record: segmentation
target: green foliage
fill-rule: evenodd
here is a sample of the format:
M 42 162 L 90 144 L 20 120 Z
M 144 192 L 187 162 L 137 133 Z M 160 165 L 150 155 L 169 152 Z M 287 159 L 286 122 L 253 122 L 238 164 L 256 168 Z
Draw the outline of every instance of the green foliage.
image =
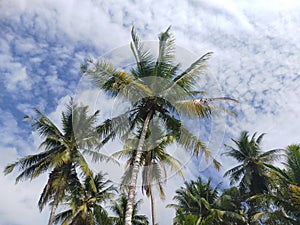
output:
M 260 145 L 264 134 L 262 134 L 255 140 L 256 132 L 250 139 L 247 131 L 243 131 L 238 140 L 231 139 L 235 144 L 237 148 L 228 145 L 224 145 L 230 150 L 224 153 L 225 155 L 233 158 L 237 160 L 239 164 L 225 173 L 224 176 L 230 176 L 231 184 L 239 182 L 239 186 L 242 193 L 249 196 L 257 194 L 264 193 L 268 192 L 269 184 L 269 178 L 267 174 L 267 165 L 272 163 L 275 159 L 279 158 L 278 153 L 281 149 L 277 149 L 266 151 L 262 151 Z
M 84 106 L 78 106 L 71 100 L 62 114 L 62 118 L 61 122 L 62 126 L 61 130 L 45 115 L 37 109 L 38 118 L 33 118 L 27 117 L 26 120 L 30 122 L 32 129 L 40 135 L 44 139 L 38 148 L 43 151 L 36 154 L 23 157 L 16 162 L 8 165 L 3 172 L 6 174 L 10 173 L 17 168 L 21 173 L 16 177 L 16 182 L 26 179 L 34 179 L 46 171 L 50 171 L 48 180 L 44 188 L 38 204 L 41 211 L 46 204 L 52 201 L 52 210 L 49 221 L 51 225 L 55 210 L 59 202 L 63 200 L 67 192 L 72 190 L 73 187 L 68 185 L 78 176 L 77 170 L 84 176 L 92 178 L 92 173 L 86 160 L 83 155 L 86 153 L 93 156 L 93 160 L 97 161 L 105 159 L 109 160 L 110 158 L 94 150 L 94 146 L 99 145 L 99 135 L 96 131 L 96 126 L 98 111 L 91 115 L 88 115 L 88 108 Z M 91 188 L 96 189 L 95 184 L 91 181 Z
M 176 204 L 171 204 L 167 207 L 172 207 L 176 209 L 176 216 L 174 219 L 174 225 L 180 224 L 197 225 L 202 224 L 208 225 L 215 224 L 224 225 L 229 222 L 232 224 L 246 224 L 246 220 L 242 210 L 242 207 L 239 201 L 237 201 L 235 194 L 239 191 L 236 189 L 231 189 L 227 190 L 220 196 L 219 189 L 219 185 L 214 188 L 211 185 L 211 179 L 209 179 L 207 183 L 204 183 L 200 177 L 195 181 L 185 182 L 185 186 L 177 190 L 175 195 L 173 199 L 178 203 Z
M 91 177 L 86 177 L 83 184 L 75 176 L 70 185 L 73 187 L 65 197 L 62 204 L 69 206 L 70 208 L 56 215 L 54 221 L 57 224 L 61 222 L 61 224 L 74 224 L 96 225 L 105 224 L 109 225 L 111 222 L 108 216 L 108 214 L 103 204 L 109 201 L 113 197 L 116 190 L 110 183 L 112 183 L 108 180 L 105 181 L 104 174 L 100 173 L 95 176 Z M 96 190 L 95 191 L 91 184 L 95 184 Z
M 128 201 L 126 196 L 123 192 L 117 200 L 114 200 L 112 205 L 111 208 L 112 211 L 115 216 L 111 216 L 110 218 L 112 222 L 113 225 L 124 225 L 125 218 L 125 214 L 127 202 Z M 148 219 L 145 215 L 139 215 L 138 212 L 139 207 L 142 202 L 141 199 L 134 204 L 132 216 L 132 225 L 147 225 L 149 224 Z
M 106 141 L 117 136 L 120 136 L 125 139 L 136 130 L 140 130 L 147 115 L 151 112 L 153 118 L 157 118 L 156 122 L 165 127 L 184 148 L 192 152 L 204 151 L 206 157 L 211 157 L 207 148 L 204 143 L 188 131 L 179 120 L 175 119 L 176 114 L 185 115 L 195 118 L 200 117 L 208 118 L 214 109 L 208 104 L 201 104 L 197 99 L 202 98 L 201 93 L 205 93 L 198 90 L 198 82 L 196 82 L 205 70 L 207 61 L 212 53 L 206 54 L 195 61 L 186 69 L 182 73 L 178 73 L 179 66 L 175 63 L 175 43 L 169 27 L 167 30 L 159 35 L 159 51 L 156 59 L 141 41 L 133 28 L 131 34 L 132 36 L 131 49 L 136 60 L 136 66 L 129 71 L 120 71 L 114 67 L 111 63 L 104 60 L 92 61 L 88 61 L 84 68 L 84 74 L 90 78 L 97 87 L 105 91 L 112 96 L 118 95 L 122 96 L 131 103 L 130 109 L 121 115 L 106 121 L 99 128 L 103 133 L 103 139 Z M 233 100 L 229 98 L 223 100 Z
M 283 164 L 285 168 L 280 168 L 270 165 L 269 164 L 270 173 L 270 177 L 272 181 L 272 188 L 270 192 L 260 195 L 256 195 L 251 198 L 254 199 L 259 203 L 257 204 L 265 205 L 266 209 L 263 211 L 254 215 L 253 219 L 261 221 L 265 224 L 280 224 L 295 225 L 300 223 L 300 209 L 299 211 L 300 203 L 300 185 L 299 181 L 300 161 L 300 149 L 299 145 L 289 145 L 285 150 L 285 160 Z
M 130 181 L 128 193 L 128 213 L 125 224 L 130 225 L 130 213 L 133 204 L 139 168 L 142 151 L 147 151 L 147 147 L 144 142 L 148 130 L 149 122 L 155 121 L 163 130 L 163 132 L 171 136 L 186 150 L 196 155 L 203 150 L 205 158 L 212 158 L 209 151 L 203 142 L 189 131 L 182 123 L 178 116 L 187 116 L 193 118 L 209 118 L 212 113 L 216 108 L 211 107 L 208 101 L 203 102 L 197 81 L 206 67 L 206 62 L 211 54 L 210 52 L 201 57 L 193 63 L 183 73 L 179 73 L 179 66 L 175 61 L 175 42 L 170 32 L 170 27 L 159 35 L 159 48 L 157 59 L 152 55 L 150 50 L 146 49 L 133 28 L 131 32 L 132 40 L 130 46 L 136 61 L 136 65 L 129 71 L 121 71 L 115 68 L 111 63 L 104 60 L 92 61 L 88 61 L 86 65 L 82 66 L 83 74 L 89 77 L 98 88 L 104 91 L 111 96 L 119 95 L 125 99 L 130 103 L 128 111 L 119 116 L 106 121 L 103 125 L 99 126 L 98 130 L 102 132 L 103 144 L 117 136 L 121 137 L 124 141 L 133 137 L 136 131 L 141 131 L 138 142 L 131 146 L 130 149 L 136 149 L 136 154 L 134 155 L 131 173 L 132 177 Z M 158 175 L 160 172 L 160 167 L 156 166 L 151 166 L 151 170 L 156 170 Z M 213 158 L 214 163 L 218 169 L 220 164 Z M 145 181 L 148 173 L 149 172 L 143 172 Z M 159 179 L 159 175 L 152 178 Z M 225 97 L 220 99 L 227 100 Z

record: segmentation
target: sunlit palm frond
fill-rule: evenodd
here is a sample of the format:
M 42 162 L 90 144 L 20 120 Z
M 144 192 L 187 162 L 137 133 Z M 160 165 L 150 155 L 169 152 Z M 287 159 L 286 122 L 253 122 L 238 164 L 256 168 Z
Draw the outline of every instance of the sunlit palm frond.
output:
M 204 154 L 205 158 L 208 159 L 211 157 L 211 153 L 205 144 L 197 137 L 191 133 L 188 129 L 183 126 L 182 126 L 180 130 L 180 136 L 178 140 L 177 138 L 178 143 L 183 146 L 186 150 L 191 151 L 194 153 L 192 154 L 198 155 L 200 152 Z
M 177 159 L 171 155 L 165 152 L 164 152 L 163 156 L 157 156 L 160 158 L 160 162 L 168 166 L 171 170 L 175 171 L 182 177 L 184 177 L 183 171 L 181 170 L 183 166 L 181 162 Z
M 188 67 L 184 72 L 174 78 L 173 79 L 174 83 L 173 86 L 178 85 L 184 89 L 187 90 L 192 91 L 197 83 L 196 81 L 198 77 L 202 75 L 203 72 L 207 67 L 206 63 L 212 54 L 212 52 L 208 52 L 202 56 Z
M 205 105 L 200 104 L 199 105 L 197 101 L 193 100 L 180 100 L 182 101 L 178 101 L 174 104 L 177 111 L 181 115 L 186 115 L 192 118 L 210 118 L 211 114 L 212 111 L 210 107 Z

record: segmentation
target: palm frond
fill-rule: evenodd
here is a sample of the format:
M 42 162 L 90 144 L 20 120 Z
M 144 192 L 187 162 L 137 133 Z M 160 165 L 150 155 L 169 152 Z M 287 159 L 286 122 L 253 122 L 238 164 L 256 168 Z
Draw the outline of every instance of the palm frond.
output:
M 63 137 L 63 135 L 61 132 L 51 120 L 40 111 L 37 109 L 35 109 L 36 113 L 41 117 L 38 119 L 33 120 L 32 124 L 31 125 L 34 131 L 36 131 L 41 135 L 39 136 L 45 137 L 50 136 Z
M 85 155 L 91 156 L 94 163 L 95 162 L 104 161 L 109 162 L 113 162 L 117 164 L 119 164 L 119 163 L 115 158 L 114 160 L 114 156 L 110 156 L 97 151 L 92 150 L 88 149 L 83 149 L 82 153 Z
M 62 222 L 62 225 L 64 224 L 67 225 L 70 220 L 71 220 L 73 216 L 72 211 L 71 209 L 67 210 L 66 210 L 55 215 L 54 220 L 54 224 L 59 224 L 59 222 Z
M 198 104 L 198 102 L 194 100 L 181 100 L 174 103 L 176 109 L 179 113 L 181 115 L 186 115 L 192 118 L 210 118 L 212 112 L 211 107 L 200 104 Z
M 97 131 L 100 136 L 100 138 L 103 138 L 102 144 L 105 144 L 107 141 L 112 140 L 118 135 L 121 136 L 125 134 L 130 130 L 132 129 L 132 123 L 129 118 L 132 112 L 128 111 L 124 113 L 111 119 L 106 120 L 100 125 L 96 128 Z M 102 148 L 102 145 L 98 146 Z
M 178 66 L 174 66 L 173 63 L 175 55 L 175 41 L 171 34 L 169 33 L 170 29 L 170 27 L 168 27 L 166 31 L 161 33 L 159 37 L 159 52 L 154 71 L 155 71 L 155 76 L 167 78 L 171 78 L 175 73 L 177 70 Z
M 270 161 L 277 160 L 281 157 L 283 156 L 277 153 L 279 153 L 284 150 L 282 149 L 271 149 L 273 150 L 269 150 L 264 152 L 259 155 L 259 157 L 260 159 Z
M 154 64 L 153 56 L 151 54 L 149 50 L 145 50 L 145 48 L 143 44 L 140 40 L 136 32 L 135 31 L 134 27 L 132 27 L 131 34 L 132 38 L 132 42 L 130 43 L 131 49 L 135 58 L 137 66 L 137 71 L 135 71 L 135 75 L 138 77 L 146 77 L 151 75 Z
M 183 126 L 180 129 L 180 135 L 178 139 L 177 140 L 179 144 L 183 146 L 187 151 L 192 150 L 192 153 L 196 155 L 196 156 L 201 152 L 204 154 L 205 158 L 205 159 L 209 159 L 211 157 L 211 153 L 205 144 L 197 137 L 191 133 L 188 129 Z
M 196 80 L 203 72 L 207 67 L 206 63 L 212 54 L 212 52 L 208 52 L 202 56 L 188 67 L 183 73 L 177 76 L 173 79 L 174 82 L 173 87 L 176 85 L 178 85 L 184 89 L 187 90 L 193 90 L 193 88 L 196 82 Z

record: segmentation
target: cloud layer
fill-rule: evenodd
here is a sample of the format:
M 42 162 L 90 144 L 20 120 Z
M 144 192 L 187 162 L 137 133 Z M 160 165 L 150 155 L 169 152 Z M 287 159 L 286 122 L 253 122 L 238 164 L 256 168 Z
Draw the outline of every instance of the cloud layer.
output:
M 0 2 L 0 47 L 0 72 L 2 76 L 0 83 L 0 116 L 0 130 L 3 135 L 0 141 L 0 168 L 27 154 L 32 154 L 38 146 L 39 139 L 31 133 L 29 126 L 22 122 L 23 114 L 33 114 L 33 107 L 42 110 L 58 123 L 60 114 L 66 101 L 77 92 L 81 77 L 79 70 L 81 63 L 89 57 L 99 57 L 128 44 L 130 40 L 130 29 L 133 24 L 142 38 L 149 41 L 157 40 L 157 34 L 171 25 L 178 46 L 198 56 L 210 51 L 214 52 L 209 64 L 208 74 L 213 82 L 200 84 L 213 98 L 217 94 L 234 97 L 241 102 L 232 108 L 238 112 L 238 117 L 226 117 L 226 134 L 218 134 L 219 140 L 214 140 L 207 136 L 207 141 L 224 166 L 220 174 L 197 161 L 190 161 L 185 170 L 187 179 L 200 175 L 205 177 L 212 176 L 221 179 L 223 171 L 232 165 L 231 160 L 222 158 L 219 154 L 224 150 L 223 143 L 231 144 L 230 137 L 236 138 L 241 130 L 252 132 L 266 133 L 263 147 L 267 149 L 284 147 L 293 143 L 299 143 L 299 135 L 300 91 L 299 87 L 300 75 L 299 57 L 300 47 L 299 29 L 300 17 L 300 5 L 298 1 L 273 1 L 271 5 L 266 1 L 191 1 L 117 1 L 113 2 L 92 0 L 86 1 L 31 1 L 13 0 Z M 1 186 L 0 197 L 6 204 L 0 204 L 0 224 L 46 224 L 48 212 L 39 213 L 36 203 L 45 180 L 41 179 L 14 185 L 13 175 L 4 177 L 2 173 L 0 177 Z M 171 224 L 173 211 L 165 208 L 165 204 L 170 203 L 174 190 L 184 183 L 178 177 L 172 177 L 167 184 L 167 198 L 165 202 L 159 202 L 158 217 L 160 225 Z M 93 101 L 102 101 L 103 105 L 109 104 L 111 100 L 97 96 Z M 143 212 L 150 215 L 148 201 L 144 199 Z M 102 109 L 105 116 L 112 109 Z M 122 167 L 115 174 L 122 172 Z

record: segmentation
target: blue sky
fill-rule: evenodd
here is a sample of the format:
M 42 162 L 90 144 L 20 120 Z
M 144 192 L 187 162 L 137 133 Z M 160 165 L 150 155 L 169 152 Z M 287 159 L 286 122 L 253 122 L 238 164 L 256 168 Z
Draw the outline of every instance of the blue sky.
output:
M 207 143 L 224 166 L 219 174 L 211 169 L 207 169 L 209 165 L 193 161 L 186 155 L 186 179 L 193 178 L 198 175 L 206 176 L 214 176 L 216 180 L 221 179 L 222 173 L 234 164 L 231 160 L 220 156 L 224 150 L 223 143 L 230 143 L 230 137 L 236 138 L 242 129 L 251 132 L 267 133 L 264 139 L 264 149 L 281 148 L 293 143 L 299 143 L 300 111 L 300 64 L 300 28 L 299 1 L 294 0 L 259 1 L 223 1 L 219 0 L 203 1 L 116 1 L 112 2 L 92 0 L 83 1 L 35 0 L 5 0 L 0 2 L 0 72 L 2 78 L 0 82 L 0 151 L 1 155 L 0 164 L 1 171 L 9 163 L 27 154 L 34 154 L 40 140 L 21 119 L 26 114 L 33 115 L 33 108 L 38 108 L 59 124 L 60 114 L 69 98 L 76 95 L 91 104 L 93 111 L 100 103 L 103 117 L 109 115 L 121 103 L 114 99 L 109 99 L 94 90 L 79 91 L 82 84 L 79 65 L 89 57 L 96 58 L 122 52 L 126 54 L 130 38 L 131 25 L 135 26 L 142 39 L 151 43 L 157 41 L 157 35 L 171 25 L 177 44 L 181 50 L 189 56 L 198 57 L 209 51 L 215 52 L 209 62 L 209 68 L 207 72 L 208 83 L 200 84 L 211 96 L 222 95 L 234 97 L 241 102 L 233 108 L 239 113 L 238 117 L 223 117 L 212 121 L 213 127 L 207 137 Z M 45 224 L 48 217 L 48 209 L 40 213 L 36 205 L 47 175 L 33 181 L 14 185 L 14 175 L 4 176 L 0 173 L 0 224 Z M 164 207 L 170 202 L 175 189 L 182 185 L 182 180 L 175 176 L 169 178 L 167 186 L 167 198 L 165 202 L 159 202 L 158 219 L 161 225 L 171 224 L 173 211 Z M 116 183 L 123 168 L 108 167 Z M 142 212 L 150 215 L 148 202 L 145 198 Z M 103 167 L 95 165 L 95 171 Z

